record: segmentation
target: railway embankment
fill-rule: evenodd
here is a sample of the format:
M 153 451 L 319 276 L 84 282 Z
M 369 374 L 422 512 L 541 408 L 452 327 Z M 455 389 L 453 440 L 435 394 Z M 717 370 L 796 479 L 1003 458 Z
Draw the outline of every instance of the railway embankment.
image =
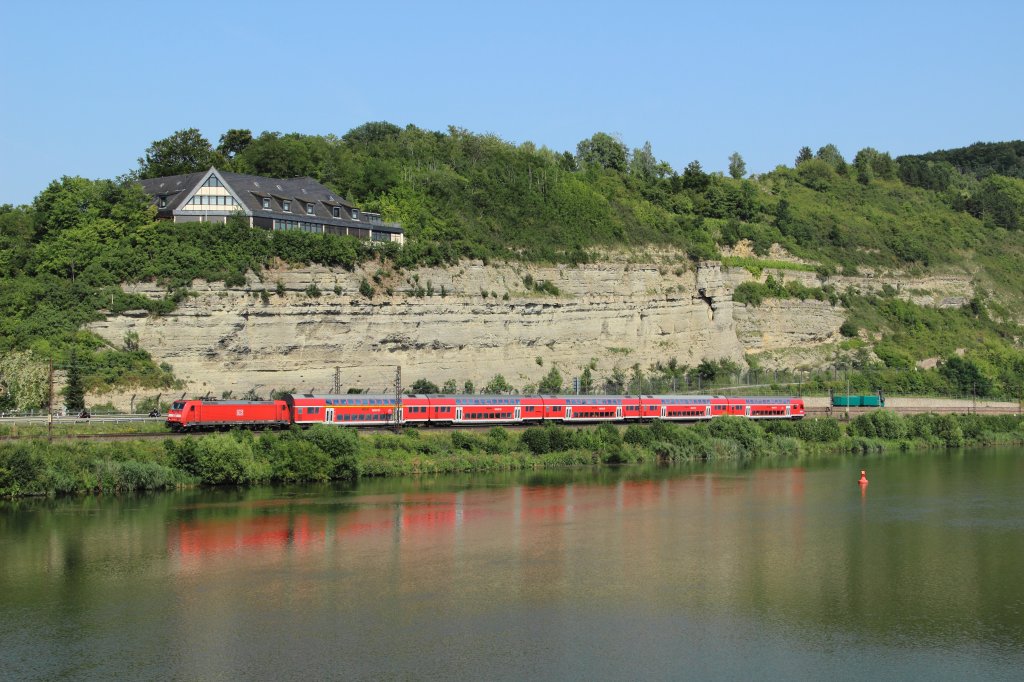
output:
M 244 485 L 355 480 L 375 476 L 416 476 L 463 472 L 629 464 L 639 462 L 771 458 L 948 448 L 1024 442 L 1024 420 L 1015 415 L 921 414 L 904 417 L 887 410 L 877 410 L 845 422 L 827 418 L 763 422 L 727 417 L 687 426 L 663 422 L 630 425 L 623 430 L 607 423 L 592 429 L 573 429 L 556 426 L 531 427 L 515 432 L 499 427 L 480 432 L 406 430 L 400 433 L 378 433 L 361 438 L 353 429 L 324 427 L 268 433 L 258 436 L 250 432 L 219 433 L 197 438 L 107 442 L 47 442 L 39 439 L 0 444 L 0 496 L 112 493 L 202 485 Z

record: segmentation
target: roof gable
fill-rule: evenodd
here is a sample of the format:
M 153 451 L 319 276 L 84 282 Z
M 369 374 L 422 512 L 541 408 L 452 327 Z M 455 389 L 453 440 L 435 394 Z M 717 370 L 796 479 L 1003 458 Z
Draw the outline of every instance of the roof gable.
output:
M 194 174 L 199 176 L 198 180 L 189 191 L 183 194 L 180 200 L 176 202 L 176 208 L 187 204 L 199 191 L 203 187 L 204 187 L 211 177 L 215 177 L 220 184 L 236 202 L 237 208 L 222 207 L 224 211 L 241 210 L 245 211 L 247 207 L 246 203 L 242 201 L 239 195 L 225 180 L 222 174 L 216 168 L 212 167 L 209 170 L 199 174 Z

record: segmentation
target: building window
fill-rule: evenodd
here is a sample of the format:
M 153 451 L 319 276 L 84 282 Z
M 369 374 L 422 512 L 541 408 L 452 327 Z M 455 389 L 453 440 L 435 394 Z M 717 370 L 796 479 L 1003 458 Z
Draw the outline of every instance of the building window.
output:
M 340 218 L 340 211 L 341 211 L 340 207 L 333 207 L 332 210 L 332 214 L 334 218 Z
M 265 210 L 270 210 L 271 206 L 271 200 L 269 197 L 266 197 L 262 198 L 262 208 Z
M 359 213 L 358 209 L 357 209 L 352 208 L 352 219 L 355 220 L 359 220 Z
M 236 204 L 233 198 L 229 196 L 209 195 L 195 195 L 187 203 L 187 205 L 214 206 L 235 206 Z
M 314 215 L 314 205 L 311 203 L 307 203 L 306 206 L 306 214 L 309 215 Z
M 290 201 L 288 200 L 282 200 L 282 210 L 286 212 L 290 212 Z
M 221 187 L 222 185 L 215 176 L 211 175 L 210 177 L 204 184 L 205 187 Z
M 167 198 L 164 196 L 160 196 L 159 199 L 159 207 L 164 209 L 167 205 Z

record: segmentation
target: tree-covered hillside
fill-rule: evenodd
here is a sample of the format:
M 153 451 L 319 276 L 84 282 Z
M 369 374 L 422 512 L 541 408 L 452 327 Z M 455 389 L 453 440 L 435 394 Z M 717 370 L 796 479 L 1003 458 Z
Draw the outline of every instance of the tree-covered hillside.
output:
M 453 128 L 443 132 L 369 122 L 338 137 L 228 130 L 215 146 L 194 129 L 179 131 L 145 149 L 137 168 L 115 181 L 62 177 L 45 188 L 30 206 L 0 208 L 0 354 L 29 351 L 36 360 L 53 356 L 61 367 L 79 363 L 87 389 L 111 385 L 171 386 L 174 380 L 170 367 L 158 367 L 130 338 L 116 348 L 79 328 L 88 321 L 136 307 L 158 314 L 175 306 L 193 278 L 243 283 L 246 270 L 258 271 L 274 259 L 349 267 L 369 258 L 390 260 L 396 268 L 448 264 L 467 258 L 580 263 L 609 250 L 670 245 L 697 259 L 719 258 L 721 246 L 749 240 L 761 256 L 775 243 L 816 264 L 822 276 L 866 269 L 921 272 L 946 269 L 970 273 L 983 293 L 964 314 L 968 329 L 985 329 L 962 343 L 980 353 L 994 344 L 1002 351 L 1019 352 L 1013 320 L 1019 319 L 1024 281 L 1024 180 L 1020 176 L 1021 143 L 1002 143 L 896 159 L 867 147 L 848 160 L 832 145 L 799 149 L 794 163 L 748 178 L 739 152 L 728 158 L 729 174 L 707 173 L 696 160 L 679 171 L 657 158 L 649 143 L 632 150 L 610 134 L 598 133 L 565 152 Z M 252 231 L 236 220 L 223 225 L 159 223 L 135 179 L 204 170 L 210 167 L 276 177 L 313 176 L 362 207 L 404 224 L 408 241 L 404 248 L 373 249 L 350 238 Z M 878 302 L 846 298 L 857 328 L 877 338 L 882 349 L 909 325 Z M 123 293 L 119 283 L 154 279 L 167 287 L 167 298 L 156 302 Z M 923 357 L 924 345 L 882 358 L 882 363 L 904 363 Z M 810 294 L 770 288 L 745 292 L 754 297 Z M 17 402 L 8 379 L 0 401 Z

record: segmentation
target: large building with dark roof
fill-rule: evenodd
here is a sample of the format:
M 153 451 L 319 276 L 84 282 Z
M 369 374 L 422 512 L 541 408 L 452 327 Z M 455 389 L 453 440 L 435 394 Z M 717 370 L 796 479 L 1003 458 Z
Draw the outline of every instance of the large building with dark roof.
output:
M 180 222 L 225 222 L 229 216 L 240 214 L 248 218 L 250 226 L 273 230 L 298 230 L 322 234 L 346 235 L 379 242 L 404 242 L 404 234 L 400 224 L 383 222 L 379 214 L 362 211 L 311 177 L 280 179 L 220 171 L 211 168 L 201 172 L 141 180 L 142 187 L 152 197 L 159 218 Z

